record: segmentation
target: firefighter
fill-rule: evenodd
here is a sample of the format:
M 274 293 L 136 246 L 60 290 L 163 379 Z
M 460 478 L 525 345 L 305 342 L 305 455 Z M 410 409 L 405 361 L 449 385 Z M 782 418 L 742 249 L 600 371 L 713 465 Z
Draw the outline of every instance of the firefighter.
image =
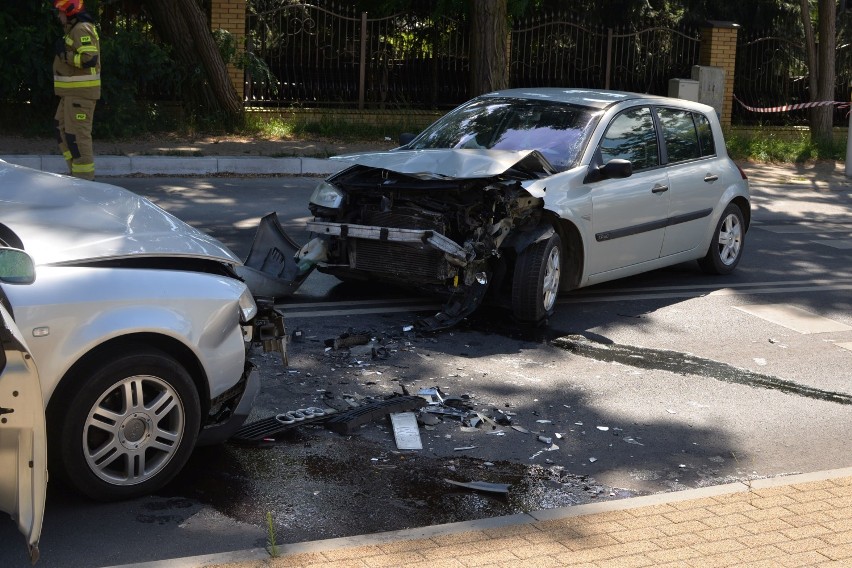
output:
M 83 0 L 52 0 L 65 35 L 57 41 L 53 68 L 55 93 L 60 99 L 55 118 L 58 146 L 67 162 L 71 176 L 93 180 L 95 172 L 92 139 L 93 116 L 96 102 L 101 96 L 99 37 L 91 16 L 84 9 Z

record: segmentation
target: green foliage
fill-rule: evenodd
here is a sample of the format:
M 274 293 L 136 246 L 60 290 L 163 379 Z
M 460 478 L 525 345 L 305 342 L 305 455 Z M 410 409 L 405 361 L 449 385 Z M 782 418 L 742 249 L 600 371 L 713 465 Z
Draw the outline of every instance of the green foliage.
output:
M 37 2 L 33 7 L 29 3 L 7 4 L 0 13 L 0 51 L 3 55 L 3 65 L 0 65 L 0 100 L 4 103 L 27 101 L 37 107 L 44 108 L 53 105 L 53 85 L 51 64 L 54 54 L 53 46 L 55 41 L 61 34 L 61 28 L 51 9 L 49 2 Z
M 102 102 L 95 119 L 95 135 L 105 137 L 126 137 L 142 132 L 174 127 L 174 116 L 165 110 L 169 107 L 160 103 L 140 103 L 143 94 L 152 95 L 155 100 L 158 93 L 168 95 L 177 91 L 181 78 L 167 50 L 139 31 L 119 29 L 109 37 L 101 35 L 102 77 Z
M 234 65 L 239 69 L 246 71 L 254 80 L 266 84 L 271 94 L 278 95 L 278 80 L 264 61 L 248 50 L 238 52 L 234 36 L 228 30 L 218 29 L 211 32 L 225 63 Z
M 726 137 L 728 153 L 734 160 L 748 160 L 758 162 L 769 162 L 800 163 L 812 160 L 833 160 L 844 161 L 846 154 L 846 141 L 836 141 L 826 144 L 812 141 L 808 132 L 803 131 L 791 136 L 782 136 L 768 129 L 764 129 L 752 134 L 739 134 L 735 131 L 730 132 Z
M 280 553 L 276 543 L 276 536 L 273 518 L 271 512 L 267 512 L 266 518 L 268 535 L 267 536 L 267 550 L 271 557 L 278 557 Z

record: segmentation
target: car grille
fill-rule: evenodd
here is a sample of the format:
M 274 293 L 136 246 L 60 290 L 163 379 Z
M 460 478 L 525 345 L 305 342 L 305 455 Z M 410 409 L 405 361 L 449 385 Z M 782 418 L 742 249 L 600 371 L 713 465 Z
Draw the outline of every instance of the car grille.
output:
M 407 244 L 357 239 L 352 239 L 352 246 L 351 251 L 355 269 L 391 274 L 409 279 L 417 279 L 442 280 L 449 277 L 447 264 L 442 253 L 434 249 L 423 246 L 412 246 Z
M 384 211 L 370 210 L 365 212 L 361 223 L 365 225 L 397 228 L 431 230 L 446 234 L 446 225 L 443 215 L 436 213 L 432 213 L 421 210 L 405 209 L 396 209 L 391 211 Z

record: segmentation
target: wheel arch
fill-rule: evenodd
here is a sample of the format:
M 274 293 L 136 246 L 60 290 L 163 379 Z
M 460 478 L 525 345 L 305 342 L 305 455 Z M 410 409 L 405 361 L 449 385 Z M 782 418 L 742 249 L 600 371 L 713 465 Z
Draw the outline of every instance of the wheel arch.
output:
M 90 350 L 72 365 L 61 378 L 51 396 L 46 409 L 48 420 L 52 422 L 61 402 L 67 400 L 67 396 L 76 385 L 74 377 L 84 375 L 115 353 L 120 351 L 138 347 L 147 347 L 156 349 L 170 356 L 180 363 L 191 377 L 200 398 L 202 423 L 209 410 L 210 404 L 210 395 L 206 373 L 201 363 L 191 349 L 174 338 L 153 333 L 134 333 L 112 338 Z
M 560 291 L 565 292 L 578 288 L 582 280 L 585 259 L 583 242 L 581 234 L 577 226 L 573 222 L 553 215 L 551 221 L 562 242 L 564 254 L 562 277 L 560 284 Z
M 750 226 L 751 216 L 751 210 L 749 201 L 743 196 L 737 196 L 730 202 L 739 208 L 742 214 L 744 220 L 745 226 L 745 231 L 747 232 Z

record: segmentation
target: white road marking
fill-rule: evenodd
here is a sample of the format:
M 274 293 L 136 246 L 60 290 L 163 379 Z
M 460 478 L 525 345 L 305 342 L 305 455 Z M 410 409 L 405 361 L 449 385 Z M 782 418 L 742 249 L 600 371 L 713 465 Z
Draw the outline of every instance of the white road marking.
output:
M 582 289 L 558 300 L 561 305 L 571 304 L 690 298 L 718 296 L 736 296 L 749 297 L 757 295 L 792 293 L 802 293 L 852 290 L 852 275 L 838 274 L 839 279 L 829 280 L 823 279 L 770 282 L 738 283 L 721 289 L 715 284 L 611 289 Z M 443 303 L 425 298 L 398 298 L 383 300 L 384 299 L 350 301 L 283 303 L 275 305 L 289 317 L 305 318 L 390 313 L 437 311 L 441 309 Z
M 851 331 L 852 327 L 847 325 L 796 307 L 784 304 L 770 304 L 768 305 L 758 305 L 738 306 L 734 308 L 741 311 L 803 334 Z
M 848 250 L 852 249 L 852 239 L 834 239 L 830 240 L 826 239 L 826 240 L 811 241 L 818 244 L 823 245 L 842 250 Z

